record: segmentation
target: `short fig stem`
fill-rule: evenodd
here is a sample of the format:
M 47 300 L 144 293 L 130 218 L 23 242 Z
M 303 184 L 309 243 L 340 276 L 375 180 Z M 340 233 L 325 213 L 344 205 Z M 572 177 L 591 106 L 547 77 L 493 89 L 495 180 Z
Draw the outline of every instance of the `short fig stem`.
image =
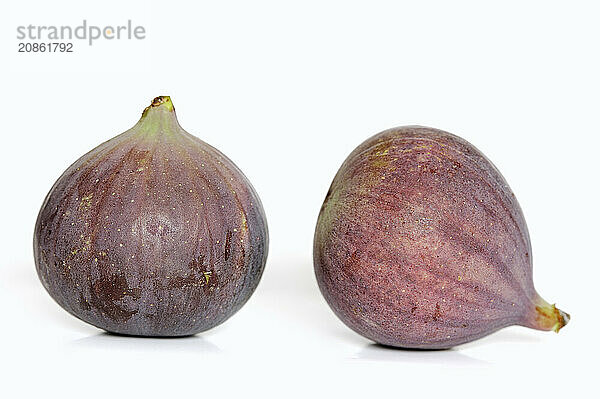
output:
M 554 304 L 550 304 L 540 298 L 536 301 L 535 312 L 535 319 L 531 327 L 542 330 L 550 330 L 557 332 L 569 322 L 570 318 L 569 314 L 559 309 Z
M 169 96 L 160 96 L 155 98 L 154 98 L 150 105 L 144 109 L 142 116 L 134 128 L 138 133 L 148 137 L 152 137 L 156 138 L 176 135 L 180 130 L 176 117 L 173 104 Z
M 142 116 L 146 115 L 150 109 L 154 108 L 158 108 L 163 109 L 167 111 L 174 111 L 174 109 L 170 96 L 157 96 L 159 97 L 155 97 L 150 105 L 144 109 Z
M 165 104 L 165 108 L 166 106 L 169 110 L 173 110 L 173 105 L 171 101 L 170 96 L 159 96 L 155 98 L 154 98 L 150 106 L 153 107 L 157 107 L 162 105 Z

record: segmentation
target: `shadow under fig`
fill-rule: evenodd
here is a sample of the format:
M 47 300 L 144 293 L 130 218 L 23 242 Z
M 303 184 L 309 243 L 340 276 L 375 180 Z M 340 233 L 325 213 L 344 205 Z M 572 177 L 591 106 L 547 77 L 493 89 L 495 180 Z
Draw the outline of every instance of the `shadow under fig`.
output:
M 131 336 L 106 332 L 102 332 L 97 334 L 75 340 L 69 343 L 69 346 L 76 347 L 81 347 L 106 350 L 130 350 L 153 351 L 180 351 L 190 353 L 218 354 L 223 352 L 220 348 L 203 337 L 198 335 L 193 335 L 182 337 L 151 337 Z
M 364 360 L 377 361 L 405 362 L 443 365 L 445 364 L 452 365 L 475 366 L 488 366 L 492 363 L 468 356 L 455 349 L 446 349 L 430 350 L 402 348 L 387 346 L 375 343 L 371 343 L 362 348 L 355 356 L 356 359 Z

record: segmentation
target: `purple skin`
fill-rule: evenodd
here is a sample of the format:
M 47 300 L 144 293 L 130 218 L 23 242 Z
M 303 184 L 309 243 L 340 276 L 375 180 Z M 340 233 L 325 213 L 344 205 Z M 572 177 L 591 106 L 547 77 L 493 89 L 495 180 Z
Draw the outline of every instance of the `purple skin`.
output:
M 531 245 L 525 220 L 516 198 L 495 166 L 477 149 L 461 138 L 440 130 L 416 126 L 387 130 L 367 140 L 351 153 L 336 175 L 322 207 L 317 224 L 314 243 L 315 272 L 322 294 L 339 318 L 356 332 L 381 344 L 407 348 L 442 349 L 475 340 L 507 326 L 516 324 L 540 330 L 558 330 L 568 322 L 570 316 L 546 302 L 536 293 L 532 279 Z
M 86 322 L 110 332 L 141 336 L 186 336 L 207 330 L 223 322 L 243 306 L 258 285 L 267 258 L 268 238 L 267 225 L 260 200 L 245 176 L 228 158 L 212 147 L 186 132 L 179 126 L 170 97 L 158 97 L 144 112 L 139 122 L 130 130 L 102 144 L 82 157 L 67 169 L 50 190 L 39 213 L 34 234 L 34 256 L 39 277 L 48 293 L 68 312 Z

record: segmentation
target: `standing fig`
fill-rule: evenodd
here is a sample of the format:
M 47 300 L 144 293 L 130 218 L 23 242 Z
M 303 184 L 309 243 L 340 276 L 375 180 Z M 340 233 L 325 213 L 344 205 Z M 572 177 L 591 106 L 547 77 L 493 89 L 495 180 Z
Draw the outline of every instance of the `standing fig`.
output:
M 525 220 L 516 198 L 495 166 L 479 151 L 463 139 L 441 130 L 412 126 L 387 130 L 367 140 L 349 155 L 334 178 L 319 215 L 314 242 L 314 266 L 321 292 L 338 317 L 356 332 L 379 343 L 396 347 L 436 349 L 447 348 L 477 339 L 504 327 L 516 324 L 540 330 L 558 330 L 568 323 L 569 316 L 543 300 L 535 291 L 532 279 L 531 245 Z
M 134 127 L 99 146 L 83 156 L 67 169 L 50 190 L 40 210 L 34 232 L 34 254 L 38 274 L 46 290 L 67 311 L 85 322 L 114 333 L 144 336 L 184 336 L 204 331 L 221 323 L 243 306 L 258 285 L 267 258 L 268 238 L 266 221 L 260 200 L 248 180 L 231 161 L 217 150 L 183 130 L 178 123 L 170 97 L 156 97 Z

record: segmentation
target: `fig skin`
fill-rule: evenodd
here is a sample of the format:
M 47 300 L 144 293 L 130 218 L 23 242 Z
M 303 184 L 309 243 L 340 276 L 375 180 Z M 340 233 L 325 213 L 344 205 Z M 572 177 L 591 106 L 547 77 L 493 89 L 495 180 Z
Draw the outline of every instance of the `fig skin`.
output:
M 83 156 L 67 169 L 50 190 L 40 210 L 34 232 L 34 255 L 39 278 L 53 299 L 71 314 L 88 323 L 110 332 L 138 336 L 183 336 L 195 334 L 220 324 L 241 308 L 257 287 L 267 259 L 268 234 L 265 216 L 260 200 L 248 180 L 230 160 L 217 150 L 183 130 L 179 125 L 170 98 L 163 96 L 155 99 L 133 128 L 102 144 Z
M 465 140 L 444 131 L 420 126 L 408 126 L 387 130 L 368 139 L 349 155 L 334 178 L 319 215 L 314 240 L 314 263 L 316 276 L 321 292 L 337 316 L 354 331 L 378 343 L 402 348 L 445 349 L 480 338 L 504 327 L 515 324 L 541 330 L 558 330 L 568 322 L 570 316 L 546 302 L 536 293 L 532 278 L 531 244 L 525 220 L 517 200 L 499 171 L 483 154 Z

